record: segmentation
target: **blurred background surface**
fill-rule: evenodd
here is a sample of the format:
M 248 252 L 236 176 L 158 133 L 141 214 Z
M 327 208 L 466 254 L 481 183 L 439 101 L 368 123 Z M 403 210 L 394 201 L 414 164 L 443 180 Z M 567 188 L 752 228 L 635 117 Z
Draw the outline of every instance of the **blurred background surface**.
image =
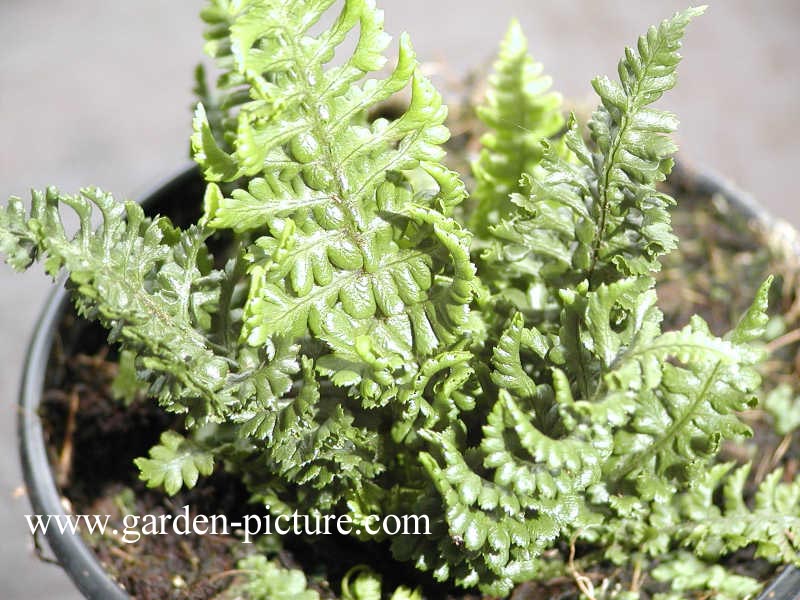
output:
M 102 0 L 4 0 L 0 5 L 0 37 L 4 42 L 0 60 L 0 198 L 27 194 L 30 187 L 56 185 L 69 192 L 85 185 L 99 185 L 123 197 L 136 198 L 186 165 L 192 100 L 192 69 L 201 56 L 202 42 L 197 0 L 110 2 Z M 774 213 L 800 226 L 800 210 L 788 178 L 800 164 L 800 74 L 796 63 L 800 50 L 800 3 L 795 0 L 718 0 L 688 31 L 678 86 L 660 105 L 680 115 L 679 142 L 683 158 L 718 171 L 754 195 Z M 386 28 L 393 36 L 409 30 L 421 60 L 432 63 L 442 79 L 453 80 L 474 66 L 485 66 L 491 59 L 512 15 L 519 18 L 530 40 L 532 52 L 553 78 L 556 89 L 578 102 L 591 100 L 590 78 L 598 74 L 614 75 L 619 55 L 650 25 L 686 6 L 687 0 L 626 1 L 622 0 L 489 0 L 378 0 L 386 12 Z M 51 285 L 38 268 L 19 276 L 0 263 L 0 587 L 0 599 L 73 599 L 79 597 L 59 568 L 36 561 L 23 514 L 30 512 L 17 462 L 15 401 L 26 344 Z

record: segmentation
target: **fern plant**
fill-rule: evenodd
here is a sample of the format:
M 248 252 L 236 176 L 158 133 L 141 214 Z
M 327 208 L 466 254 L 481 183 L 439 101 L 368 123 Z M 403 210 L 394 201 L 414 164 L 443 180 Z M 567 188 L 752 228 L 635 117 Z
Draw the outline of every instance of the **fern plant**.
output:
M 40 259 L 51 276 L 64 269 L 79 313 L 104 325 L 123 356 L 117 389 L 135 384 L 167 411 L 185 415 L 183 431 L 164 431 L 159 444 L 137 462 L 143 481 L 172 495 L 219 468 L 239 475 L 255 499 L 276 514 L 349 515 L 361 540 L 371 515 L 422 514 L 430 519 L 432 535 L 377 536 L 395 556 L 442 581 L 504 597 L 519 583 L 577 571 L 568 548 L 584 544 L 595 558 L 623 566 L 655 564 L 664 557 L 691 561 L 693 575 L 675 579 L 674 594 L 718 581 L 718 559 L 746 546 L 775 563 L 800 563 L 800 482 L 784 483 L 778 470 L 764 481 L 750 506 L 743 490 L 749 469 L 717 461 L 721 443 L 751 434 L 738 414 L 756 402 L 769 280 L 734 330 L 719 338 L 699 316 L 679 331 L 662 331 L 654 279 L 662 256 L 677 246 L 668 214 L 675 201 L 658 187 L 672 169 L 674 116 L 651 106 L 675 83 L 683 30 L 703 8 L 683 11 L 645 33 L 619 63 L 618 81 L 601 76 L 592 81 L 601 103 L 585 126 L 564 112 L 516 22 L 508 30 L 480 117 L 487 126 L 470 199 L 461 177 L 445 165 L 446 109 L 438 92 L 420 72 L 409 38 L 401 36 L 395 66 L 387 75 L 382 12 L 369 0 L 346 0 L 327 28 L 318 23 L 336 8 L 334 0 L 211 0 L 203 10 L 207 51 L 222 73 L 211 91 L 199 70 L 191 149 L 207 184 L 200 221 L 184 230 L 91 187 L 74 196 L 51 189 L 34 193 L 29 211 L 17 197 L 0 211 L 0 253 L 19 271 Z M 252 576 L 240 591 L 253 597 L 316 597 L 300 574 L 253 555 L 239 565 Z M 365 572 L 342 586 L 343 598 L 381 598 L 380 577 Z M 407 109 L 395 119 L 369 118 L 376 106 L 405 89 L 412 91 Z M 66 207 L 79 216 L 77 232 L 67 233 L 60 217 Z M 352 31 L 358 38 L 352 54 L 333 61 Z M 212 256 L 207 243 L 212 237 L 227 240 L 222 255 Z M 412 581 L 392 598 L 421 598 Z M 678 562 L 666 562 L 652 573 L 665 579 Z

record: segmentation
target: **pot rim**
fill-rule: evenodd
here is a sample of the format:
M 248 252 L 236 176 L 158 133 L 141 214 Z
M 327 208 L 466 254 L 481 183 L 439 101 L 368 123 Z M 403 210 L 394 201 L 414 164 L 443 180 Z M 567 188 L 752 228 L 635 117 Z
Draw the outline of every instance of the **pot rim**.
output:
M 49 294 L 29 343 L 19 395 L 17 432 L 23 473 L 27 492 L 35 515 L 67 515 L 48 458 L 42 425 L 38 413 L 44 386 L 44 379 L 54 337 L 60 319 L 71 303 L 65 286 L 66 275 L 55 280 L 57 287 Z M 672 176 L 689 191 L 711 196 L 721 195 L 735 212 L 742 214 L 756 231 L 776 234 L 777 246 L 787 258 L 791 256 L 800 258 L 800 233 L 786 222 L 774 216 L 748 193 L 711 169 L 690 166 L 677 161 Z M 61 533 L 58 529 L 48 528 L 45 538 L 59 563 L 83 595 L 90 600 L 130 600 L 130 596 L 120 584 L 113 580 L 92 550 L 86 545 L 80 533 Z M 789 565 L 769 584 L 758 600 L 792 600 L 800 597 L 794 595 L 800 584 L 800 570 Z M 151 192 L 142 196 L 141 204 L 146 207 L 156 205 L 160 199 L 180 189 L 197 176 L 199 170 L 193 165 L 182 169 L 153 188 Z
M 691 192 L 712 197 L 722 195 L 729 207 L 744 216 L 751 228 L 762 235 L 762 241 L 783 258 L 791 261 L 800 269 L 800 230 L 785 220 L 776 216 L 750 193 L 741 188 L 729 178 L 702 164 L 677 161 L 670 177 L 674 177 Z

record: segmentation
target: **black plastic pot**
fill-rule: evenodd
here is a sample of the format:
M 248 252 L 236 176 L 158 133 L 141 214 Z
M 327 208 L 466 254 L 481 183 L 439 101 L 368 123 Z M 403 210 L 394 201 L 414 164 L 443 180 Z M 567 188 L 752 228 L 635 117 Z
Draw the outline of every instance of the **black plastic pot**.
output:
M 19 435 L 21 458 L 27 488 L 34 514 L 47 515 L 61 515 L 65 514 L 47 455 L 43 431 L 38 412 L 45 382 L 46 369 L 58 324 L 69 307 L 69 300 L 64 286 L 59 286 L 48 299 L 29 347 L 20 394 Z M 787 254 L 800 257 L 800 238 L 794 229 L 776 220 L 750 197 L 726 181 L 714 175 L 678 167 L 671 178 L 685 191 L 724 198 L 732 212 L 737 213 L 749 221 L 752 227 L 770 232 L 773 242 L 781 245 Z M 55 556 L 82 593 L 90 600 L 123 600 L 131 598 L 107 573 L 97 558 L 78 534 L 62 533 L 50 527 L 45 536 Z M 204 183 L 195 169 L 188 169 L 153 192 L 142 203 L 147 213 L 157 212 L 174 217 L 177 213 L 186 212 L 184 200 L 198 204 L 202 196 Z M 800 600 L 800 570 L 790 567 L 785 569 L 767 588 L 758 600 Z
M 39 410 L 55 333 L 63 316 L 71 308 L 68 294 L 61 281 L 49 298 L 40 317 L 28 350 L 20 392 L 18 423 L 18 430 L 22 467 L 28 494 L 34 515 L 61 515 L 65 513 L 48 458 Z M 46 535 L 47 541 L 55 557 L 85 597 L 91 600 L 129 600 L 130 596 L 109 576 L 96 556 L 87 546 L 79 534 L 63 533 L 54 528 L 48 528 Z M 173 217 L 187 211 L 183 208 L 190 202 L 199 207 L 205 185 L 196 169 L 189 168 L 159 187 L 141 202 L 147 214 L 159 213 Z

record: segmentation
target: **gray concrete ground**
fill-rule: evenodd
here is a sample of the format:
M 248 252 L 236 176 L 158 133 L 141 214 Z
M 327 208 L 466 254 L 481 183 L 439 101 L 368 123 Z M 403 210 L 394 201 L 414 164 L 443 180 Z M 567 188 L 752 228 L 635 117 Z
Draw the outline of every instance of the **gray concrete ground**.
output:
M 4 0 L 0 5 L 0 174 L 0 196 L 26 194 L 29 187 L 55 184 L 69 191 L 88 184 L 100 185 L 122 196 L 134 197 L 186 164 L 187 139 L 190 131 L 191 71 L 201 52 L 197 2 L 144 0 L 132 4 L 99 0 Z M 796 0 L 718 0 L 689 31 L 680 85 L 662 105 L 680 114 L 682 126 L 678 137 L 686 157 L 728 175 L 779 215 L 800 226 L 800 213 L 791 183 L 799 165 L 800 76 L 798 72 L 800 5 Z M 524 0 L 383 0 L 389 32 L 410 31 L 422 60 L 448 63 L 458 73 L 491 57 L 511 15 L 521 19 L 536 57 L 543 62 L 563 94 L 580 100 L 590 96 L 589 78 L 598 73 L 613 73 L 624 43 L 629 44 L 649 25 L 672 13 L 689 1 L 574 0 L 555 2 Z M 26 342 L 50 285 L 38 269 L 24 275 L 14 275 L 6 265 L 0 265 L 0 578 L 0 599 L 74 598 L 78 596 L 59 569 L 35 561 L 23 516 L 28 510 L 27 499 L 18 493 L 22 483 L 16 451 L 14 404 Z

